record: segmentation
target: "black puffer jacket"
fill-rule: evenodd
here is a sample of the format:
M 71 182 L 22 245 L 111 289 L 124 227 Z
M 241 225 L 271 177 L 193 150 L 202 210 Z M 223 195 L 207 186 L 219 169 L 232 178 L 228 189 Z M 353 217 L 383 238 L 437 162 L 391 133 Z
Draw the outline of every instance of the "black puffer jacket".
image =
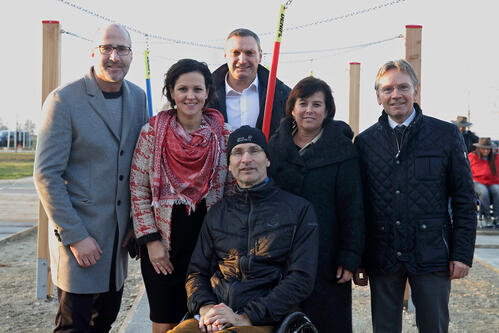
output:
M 472 178 L 463 138 L 456 126 L 422 114 L 421 108 L 415 103 L 416 114 L 415 119 L 405 130 L 399 152 L 395 134 L 388 122 L 388 116 L 384 111 L 378 122 L 357 136 L 355 143 L 359 151 L 364 186 L 367 233 L 367 247 L 364 265 L 372 272 L 392 273 L 398 270 L 403 262 L 410 273 L 419 274 L 435 271 L 448 271 L 449 260 L 456 260 L 471 266 L 473 257 L 476 228 L 476 210 Z M 452 222 L 448 210 L 449 197 L 452 201 Z
M 312 206 L 305 200 L 280 189 L 270 181 L 250 189 L 237 189 L 234 196 L 224 198 L 210 209 L 206 216 L 198 241 L 190 262 L 186 284 L 189 312 L 194 314 L 199 312 L 201 306 L 223 302 L 237 312 L 243 312 L 247 314 L 253 325 L 264 325 L 277 323 L 309 295 L 313 288 L 317 263 L 317 221 Z
M 273 103 L 269 138 L 276 131 L 279 126 L 280 121 L 285 115 L 286 104 L 291 88 L 278 79 L 276 79 L 275 92 Z M 214 101 L 210 102 L 210 107 L 219 110 L 223 115 L 227 123 L 226 101 L 225 80 L 228 70 L 227 64 L 224 64 L 212 73 L 213 81 L 213 85 L 216 90 Z M 268 87 L 269 71 L 264 67 L 258 64 L 257 76 L 258 74 L 258 91 L 259 89 L 260 111 L 255 127 L 262 130 L 265 107 L 267 88 Z
M 469 131 L 466 131 L 462 134 L 464 141 L 468 153 L 476 150 L 476 147 L 472 144 L 477 143 L 478 143 L 479 139 L 473 132 Z

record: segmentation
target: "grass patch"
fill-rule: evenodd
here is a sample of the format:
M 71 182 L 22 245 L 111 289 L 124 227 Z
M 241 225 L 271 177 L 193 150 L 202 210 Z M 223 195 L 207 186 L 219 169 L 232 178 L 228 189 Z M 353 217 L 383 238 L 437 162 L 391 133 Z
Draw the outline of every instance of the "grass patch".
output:
M 29 176 L 33 176 L 34 152 L 0 152 L 0 179 L 15 179 Z

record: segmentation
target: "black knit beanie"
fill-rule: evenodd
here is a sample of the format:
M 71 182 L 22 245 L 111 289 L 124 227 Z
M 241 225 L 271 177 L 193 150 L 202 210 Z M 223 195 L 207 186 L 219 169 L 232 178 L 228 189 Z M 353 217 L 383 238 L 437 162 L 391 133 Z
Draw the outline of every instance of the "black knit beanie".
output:
M 269 160 L 270 158 L 267 141 L 262 131 L 258 129 L 252 127 L 245 125 L 237 129 L 229 135 L 227 154 L 229 160 L 232 150 L 236 145 L 246 143 L 254 143 L 258 145 L 263 149 Z

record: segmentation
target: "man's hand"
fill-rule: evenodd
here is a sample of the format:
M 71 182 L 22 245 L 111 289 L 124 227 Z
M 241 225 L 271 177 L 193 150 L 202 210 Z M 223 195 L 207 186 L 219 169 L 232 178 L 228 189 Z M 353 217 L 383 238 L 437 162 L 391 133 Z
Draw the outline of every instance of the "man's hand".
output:
M 450 275 L 449 280 L 450 278 L 450 280 L 463 278 L 467 276 L 470 268 L 469 266 L 461 262 L 457 261 L 450 261 L 449 265 Z
M 368 276 L 365 269 L 363 268 L 359 268 L 356 273 L 354 277 L 354 283 L 359 286 L 367 286 L 368 284 Z
M 68 245 L 79 265 L 84 268 L 89 267 L 96 264 L 100 257 L 103 252 L 99 245 L 93 237 L 89 236 L 77 242 Z
M 200 310 L 200 317 L 199 326 L 202 331 L 210 333 L 219 331 L 223 329 L 225 325 L 229 324 L 233 326 L 252 326 L 251 322 L 246 314 L 241 314 L 241 315 L 234 313 L 232 309 L 223 303 L 215 305 L 209 305 L 203 306 Z
M 353 273 L 346 269 L 341 266 L 339 266 L 337 270 L 336 277 L 338 279 L 337 283 L 343 283 L 347 282 L 351 280 L 353 276 Z
M 147 243 L 147 246 L 149 258 L 152 265 L 157 274 L 161 274 L 161 273 L 165 275 L 173 273 L 173 266 L 169 258 L 169 253 L 165 245 L 159 240 L 155 240 Z

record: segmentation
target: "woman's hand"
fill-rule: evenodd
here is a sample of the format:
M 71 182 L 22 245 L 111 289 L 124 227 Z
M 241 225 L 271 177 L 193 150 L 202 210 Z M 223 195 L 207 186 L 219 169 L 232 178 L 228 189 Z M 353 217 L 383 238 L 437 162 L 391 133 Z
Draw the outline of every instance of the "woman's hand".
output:
M 337 281 L 337 283 L 343 283 L 347 282 L 351 280 L 353 276 L 353 273 L 346 269 L 341 266 L 339 266 L 337 270 L 336 278 L 340 280 Z
M 173 273 L 173 266 L 169 258 L 169 253 L 165 245 L 159 240 L 155 240 L 147 243 L 147 246 L 149 258 L 152 265 L 157 274 L 161 274 L 161 273 L 165 275 Z

